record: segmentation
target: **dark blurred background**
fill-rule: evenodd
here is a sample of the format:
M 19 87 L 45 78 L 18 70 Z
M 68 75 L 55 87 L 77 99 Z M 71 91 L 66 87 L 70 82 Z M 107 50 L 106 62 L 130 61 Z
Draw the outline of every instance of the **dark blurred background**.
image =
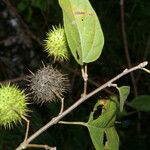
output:
M 53 25 L 63 24 L 62 13 L 57 0 L 15 0 L 11 1 L 7 0 L 1 0 L 0 3 L 0 82 L 2 83 L 11 82 L 19 85 L 21 89 L 26 89 L 26 93 L 28 90 L 27 83 L 24 79 L 30 74 L 29 69 L 33 72 L 42 67 L 42 62 L 47 65 L 51 64 L 60 68 L 65 72 L 69 74 L 70 78 L 71 88 L 65 99 L 65 108 L 69 107 L 72 104 L 80 97 L 83 87 L 83 82 L 80 71 L 80 67 L 71 56 L 70 62 L 60 63 L 54 62 L 52 58 L 48 58 L 45 52 L 43 52 L 43 42 L 49 29 L 51 29 Z M 98 16 L 104 33 L 105 43 L 101 57 L 96 61 L 88 65 L 89 82 L 88 87 L 89 92 L 93 90 L 98 86 L 104 83 L 119 73 L 124 69 L 135 65 L 146 60 L 150 62 L 150 0 L 135 0 L 125 1 L 124 5 L 124 9 L 121 14 L 120 4 L 120 0 L 90 0 L 90 1 Z M 120 137 L 120 150 L 148 150 L 150 141 L 150 122 L 149 120 L 150 116 L 149 112 L 140 111 L 140 112 L 126 105 L 125 108 L 125 112 L 119 115 L 118 120 L 120 122 L 116 125 L 118 133 Z M 89 134 L 86 128 L 78 126 L 60 125 L 59 124 L 50 128 L 36 139 L 32 143 L 47 144 L 51 146 L 56 146 L 60 150 L 94 150 Z M 33 103 L 28 108 L 32 110 L 29 118 L 31 122 L 29 135 L 33 133 L 38 129 L 50 120 L 50 119 L 58 114 L 60 107 L 59 103 L 53 103 L 40 106 Z M 132 80 L 130 74 L 125 76 L 116 82 L 119 86 L 124 85 L 131 85 L 131 92 L 127 101 L 130 102 L 135 97 L 139 95 L 150 95 L 150 80 L 149 75 L 139 70 L 133 73 L 134 80 Z M 25 121 L 22 126 L 19 124 L 10 130 L 0 129 L 0 150 L 13 150 L 21 143 L 24 137 L 25 129 Z M 109 88 L 99 93 L 81 105 L 63 119 L 70 121 L 87 121 L 89 114 L 98 98 L 102 97 L 106 97 L 113 93 L 118 93 L 113 88 Z M 125 25 L 126 39 L 122 37 L 124 29 L 122 25 Z M 127 39 L 126 46 L 123 42 Z M 128 50 L 129 55 L 126 54 Z M 147 68 L 150 68 L 149 64 Z M 32 101 L 32 96 L 30 100 Z

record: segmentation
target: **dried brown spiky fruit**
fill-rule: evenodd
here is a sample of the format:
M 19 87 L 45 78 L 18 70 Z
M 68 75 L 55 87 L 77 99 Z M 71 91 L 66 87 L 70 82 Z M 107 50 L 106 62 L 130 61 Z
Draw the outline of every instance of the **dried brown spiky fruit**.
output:
M 35 97 L 34 99 L 36 103 L 40 104 L 43 103 L 60 100 L 63 96 L 64 92 L 66 92 L 69 88 L 69 81 L 67 77 L 68 76 L 61 73 L 61 72 L 56 69 L 55 69 L 51 66 L 47 66 L 37 71 L 36 74 L 32 74 L 30 77 L 30 87 Z

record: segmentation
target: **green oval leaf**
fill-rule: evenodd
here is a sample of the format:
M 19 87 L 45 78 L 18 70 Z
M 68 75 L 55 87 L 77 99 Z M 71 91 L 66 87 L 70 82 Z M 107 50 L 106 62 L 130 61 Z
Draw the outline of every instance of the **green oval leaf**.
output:
M 117 87 L 118 91 L 119 91 L 120 99 L 120 111 L 122 112 L 123 111 L 123 107 L 126 100 L 130 92 L 130 87 L 128 86 L 123 86 L 121 87 Z
M 129 105 L 130 106 L 138 110 L 148 112 L 150 111 L 150 95 L 142 95 L 135 97 L 132 101 L 128 103 Z
M 104 39 L 102 30 L 97 16 L 94 10 L 88 0 L 59 0 L 59 3 L 61 7 L 63 12 L 64 26 L 68 44 L 75 59 L 80 65 L 94 61 L 99 58 L 100 54 L 101 54 L 104 43 Z

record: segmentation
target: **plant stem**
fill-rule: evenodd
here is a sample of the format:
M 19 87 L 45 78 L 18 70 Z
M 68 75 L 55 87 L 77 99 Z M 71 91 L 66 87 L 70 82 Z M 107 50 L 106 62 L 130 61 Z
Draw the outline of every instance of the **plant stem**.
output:
M 86 123 L 82 122 L 74 122 L 62 121 L 57 122 L 60 124 L 64 124 L 75 125 L 79 125 L 86 126 Z
M 58 97 L 56 98 L 59 98 L 61 102 L 61 108 L 59 114 L 59 115 L 63 112 L 64 108 L 64 98 L 59 95 L 58 93 L 51 89 L 53 93 Z
M 87 64 L 84 64 L 84 66 L 82 66 L 81 72 L 82 70 L 82 75 L 84 82 L 84 90 L 82 96 L 85 97 L 87 93 L 87 83 L 88 79 L 87 68 Z
M 141 69 L 150 74 L 150 70 L 149 70 L 145 68 L 141 68 Z
M 64 98 L 61 98 L 61 108 L 59 114 L 59 115 L 63 112 L 64 108 Z
M 23 118 L 26 122 L 27 123 L 26 128 L 25 136 L 24 141 L 26 141 L 28 136 L 29 130 L 30 121 L 26 118 L 27 117 L 22 116 L 22 120 Z
M 18 146 L 16 150 L 21 150 L 26 148 L 31 141 L 32 141 L 46 130 L 53 125 L 57 123 L 61 119 L 72 111 L 82 103 L 86 100 L 90 98 L 91 97 L 105 88 L 111 85 L 112 83 L 120 78 L 125 75 L 129 73 L 138 69 L 141 69 L 145 67 L 148 63 L 146 60 L 145 62 L 141 63 L 138 65 L 134 67 L 129 69 L 125 69 L 122 73 L 118 74 L 118 75 L 107 82 L 101 86 L 89 93 L 90 94 L 85 95 L 85 97 L 82 97 L 78 100 L 76 102 L 63 112 L 61 114 L 54 118 L 41 128 L 32 135 L 25 141 Z
M 49 147 L 48 145 L 44 145 L 34 144 L 28 144 L 28 147 L 30 147 L 34 148 L 32 147 L 37 148 L 44 148 L 46 150 L 56 150 L 56 147 Z

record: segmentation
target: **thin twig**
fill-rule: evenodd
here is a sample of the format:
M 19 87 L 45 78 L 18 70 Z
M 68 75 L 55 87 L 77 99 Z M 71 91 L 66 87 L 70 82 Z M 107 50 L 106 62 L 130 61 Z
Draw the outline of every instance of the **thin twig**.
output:
M 12 79 L 1 81 L 0 80 L 0 84 L 4 84 L 9 83 L 19 82 L 23 80 L 26 80 L 24 79 L 28 77 L 25 75 L 23 76 Z
M 143 57 L 142 61 L 145 61 L 147 59 L 148 53 L 150 50 L 150 33 L 146 44 L 146 45 Z M 142 73 L 143 72 L 139 72 L 136 78 L 136 84 L 138 82 L 141 77 Z
M 148 63 L 148 62 L 144 61 L 146 62 L 141 63 L 138 65 L 134 67 L 129 69 L 125 69 L 122 73 L 118 74 L 118 75 L 107 82 L 93 91 L 88 94 L 84 97 L 82 97 L 78 100 L 71 106 L 62 113 L 56 117 L 54 118 L 41 128 L 32 135 L 26 140 L 26 142 L 21 143 L 20 146 L 18 146 L 16 150 L 22 150 L 23 148 L 25 149 L 32 140 L 33 140 L 41 134 L 50 127 L 55 124 L 59 122 L 59 120 L 66 116 L 68 114 L 76 108 L 86 100 L 93 96 L 94 95 L 110 85 L 115 81 L 119 79 L 123 76 L 129 73 L 138 69 L 144 68 Z
M 22 120 L 23 118 L 25 120 L 27 124 L 26 129 L 24 141 L 26 141 L 28 137 L 29 129 L 30 122 L 26 117 L 22 116 Z
M 27 147 L 41 148 L 44 148 L 46 150 L 56 150 L 56 147 L 50 147 L 47 145 L 33 144 L 28 144 Z M 29 129 L 30 122 L 26 117 L 22 116 L 22 119 L 25 120 L 27 124 L 26 129 L 24 141 L 25 143 L 28 137 Z M 61 108 L 61 110 L 62 110 L 62 109 Z
M 149 70 L 145 68 L 141 68 L 141 69 L 150 74 L 150 70 Z
M 55 91 L 51 89 L 51 90 L 57 97 L 58 98 L 60 99 L 61 103 L 61 108 L 59 114 L 59 115 L 63 112 L 64 108 L 64 98 L 59 95 L 60 94 Z
M 125 23 L 124 12 L 124 0 L 120 0 L 120 7 L 121 21 L 121 25 L 123 40 L 124 48 L 127 61 L 128 67 L 131 68 L 132 66 L 131 60 L 129 52 L 127 39 L 125 27 Z M 134 95 L 137 96 L 138 95 L 137 91 L 137 87 L 134 74 L 132 71 L 130 74 L 133 87 Z
M 37 148 L 42 148 L 46 150 L 56 150 L 56 147 L 51 147 L 47 145 L 43 145 L 35 144 L 28 144 L 28 147 L 30 147 L 34 148 L 32 147 Z
M 64 109 L 64 98 L 61 98 L 61 108 L 59 114 L 59 115 L 62 114 L 62 113 Z

